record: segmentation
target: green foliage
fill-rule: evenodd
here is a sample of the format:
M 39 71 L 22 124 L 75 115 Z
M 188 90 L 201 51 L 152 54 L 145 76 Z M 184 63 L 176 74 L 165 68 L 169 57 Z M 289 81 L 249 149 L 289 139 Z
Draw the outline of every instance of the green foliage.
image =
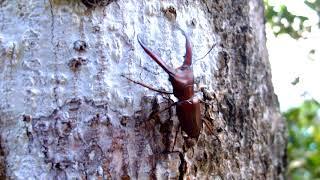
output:
M 320 104 L 313 100 L 308 100 L 303 103 L 300 107 L 294 108 L 283 114 L 287 120 L 288 130 L 289 134 L 287 150 L 289 163 L 288 166 L 288 175 L 289 179 L 297 180 L 304 179 L 320 179 L 320 120 L 319 116 L 320 108 Z
M 301 37 L 303 32 L 308 28 L 310 27 L 304 27 L 303 23 L 308 19 L 307 17 L 295 15 L 288 11 L 287 7 L 283 5 L 279 7 L 276 7 L 269 5 L 268 1 L 265 1 L 265 16 L 267 20 L 267 21 L 271 26 L 275 35 L 283 34 L 285 33 L 290 35 L 291 37 L 296 39 Z M 294 26 L 294 24 L 295 23 L 298 25 Z
M 281 5 L 280 7 L 276 7 L 269 4 L 268 0 L 264 0 L 265 6 L 265 15 L 266 21 L 270 24 L 275 35 L 284 34 L 288 34 L 293 38 L 297 39 L 301 37 L 303 32 L 311 30 L 311 26 L 307 26 L 305 25 L 305 21 L 309 19 L 305 16 L 300 16 L 296 15 L 289 11 L 285 5 Z M 309 0 L 305 0 L 304 3 L 313 10 L 317 12 L 317 13 L 320 18 L 320 0 L 315 0 L 311 1 Z M 319 20 L 318 26 L 320 27 L 320 22 Z
M 312 2 L 310 2 L 306 0 L 306 1 L 303 2 L 312 9 L 317 12 L 319 18 L 320 18 L 320 0 L 316 0 Z M 318 25 L 319 29 L 320 27 L 320 21 L 319 19 Z

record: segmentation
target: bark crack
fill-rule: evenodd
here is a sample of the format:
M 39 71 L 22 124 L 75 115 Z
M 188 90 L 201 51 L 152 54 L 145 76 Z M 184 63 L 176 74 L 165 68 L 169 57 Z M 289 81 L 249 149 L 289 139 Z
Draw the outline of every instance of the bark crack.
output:
M 3 2 L 5 2 L 0 0 L 0 12 L 1 22 L 5 22 L 5 18 L 4 13 L 2 8 L 3 6 Z M 0 29 L 2 32 L 4 28 L 4 23 L 2 23 Z
M 106 93 L 104 87 L 105 87 L 103 83 L 104 83 L 104 79 L 105 75 L 108 70 L 106 63 L 108 62 L 108 60 L 104 51 L 105 47 L 103 40 L 104 39 L 103 37 L 104 33 L 103 29 L 100 28 L 103 27 L 103 21 L 106 16 L 106 10 L 107 9 L 103 8 L 102 17 L 99 21 L 97 25 L 94 26 L 96 30 L 95 32 L 96 34 L 97 39 L 98 39 L 95 45 L 95 46 L 99 48 L 96 51 L 98 58 L 97 63 L 98 61 L 99 65 L 98 71 L 96 75 L 97 85 L 97 89 L 95 90 L 98 94 L 98 96 L 102 99 L 104 99 L 104 94 Z
M 6 179 L 7 175 L 6 177 L 6 155 L 4 149 L 4 147 L 2 145 L 2 138 L 0 134 L 0 179 Z
M 178 179 L 180 180 L 184 180 L 183 179 L 185 172 L 185 168 L 186 162 L 184 158 L 184 154 L 181 152 L 179 152 L 180 163 L 179 168 L 179 175 Z
M 58 80 L 56 79 L 57 77 L 57 58 L 56 45 L 54 43 L 55 36 L 54 34 L 55 28 L 54 24 L 55 24 L 54 14 L 53 11 L 53 7 L 52 0 L 49 0 L 50 7 L 51 21 L 51 44 L 53 48 L 54 62 L 54 74 L 55 82 L 54 80 L 55 87 L 53 88 L 54 100 L 57 105 L 58 105 L 58 95 L 57 91 L 58 87 Z

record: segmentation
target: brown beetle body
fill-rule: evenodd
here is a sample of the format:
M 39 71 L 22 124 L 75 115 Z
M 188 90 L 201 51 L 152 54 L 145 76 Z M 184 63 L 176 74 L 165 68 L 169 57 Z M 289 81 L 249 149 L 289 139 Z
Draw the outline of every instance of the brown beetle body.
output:
M 178 118 L 179 119 L 182 130 L 190 137 L 194 138 L 198 138 L 201 131 L 202 125 L 200 106 L 199 100 L 195 97 L 190 100 L 179 101 L 176 107 L 176 110 Z
M 180 29 L 185 37 L 186 39 L 186 50 L 185 59 L 182 66 L 181 66 L 176 69 L 174 69 L 169 66 L 160 58 L 156 55 L 147 47 L 146 47 L 138 37 L 138 41 L 141 46 L 148 55 L 159 65 L 163 68 L 169 76 L 169 81 L 171 82 L 173 89 L 173 94 L 178 100 L 176 104 L 176 111 L 182 130 L 190 137 L 194 138 L 198 138 L 202 128 L 202 122 L 200 108 L 200 103 L 197 97 L 194 96 L 194 77 L 193 72 L 191 67 L 192 61 L 192 54 L 191 45 L 188 38 L 185 33 L 185 32 Z M 148 86 L 144 85 L 140 83 L 140 84 L 148 88 Z

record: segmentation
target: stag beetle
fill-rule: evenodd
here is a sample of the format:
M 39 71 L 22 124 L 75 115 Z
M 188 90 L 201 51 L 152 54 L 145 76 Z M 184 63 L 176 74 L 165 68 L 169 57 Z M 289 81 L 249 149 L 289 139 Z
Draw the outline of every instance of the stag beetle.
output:
M 166 64 L 163 60 L 151 51 L 142 41 L 138 34 L 137 38 L 140 45 L 144 50 L 169 76 L 169 80 L 171 83 L 173 88 L 173 92 L 168 92 L 156 89 L 150 86 L 140 82 L 131 79 L 125 76 L 128 80 L 154 91 L 165 94 L 172 94 L 179 100 L 160 112 L 166 110 L 175 105 L 176 107 L 176 111 L 179 122 L 182 129 L 189 137 L 198 139 L 202 128 L 202 123 L 200 107 L 200 100 L 195 96 L 194 85 L 194 77 L 192 67 L 192 51 L 191 44 L 188 37 L 184 31 L 179 28 L 184 36 L 186 40 L 186 52 L 184 57 L 184 61 L 182 65 L 176 69 L 174 69 Z M 208 127 L 210 132 L 212 131 L 210 127 Z M 204 121 L 207 126 L 209 125 Z

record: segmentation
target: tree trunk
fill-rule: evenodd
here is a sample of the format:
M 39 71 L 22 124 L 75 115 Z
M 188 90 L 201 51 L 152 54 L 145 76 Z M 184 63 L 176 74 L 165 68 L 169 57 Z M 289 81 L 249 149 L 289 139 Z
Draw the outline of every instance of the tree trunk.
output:
M 0 0 L 0 125 L 1 129 L 0 148 L 0 179 L 170 179 L 284 179 L 285 163 L 285 130 L 271 82 L 271 76 L 265 41 L 263 2 L 259 0 L 193 1 L 149 1 L 121 0 L 92 4 L 85 2 L 86 6 L 79 0 L 20 1 Z M 178 131 L 179 124 L 174 107 L 159 114 L 155 113 L 169 106 L 175 98 L 171 96 L 160 94 L 128 81 L 122 75 L 168 91 L 172 91 L 167 75 L 157 64 L 150 59 L 139 45 L 136 38 L 138 33 L 148 46 L 171 66 L 178 67 L 182 63 L 185 50 L 184 39 L 177 27 L 185 30 L 193 46 L 193 68 L 198 96 L 207 103 L 202 105 L 202 117 L 212 124 L 203 127 L 199 139 L 188 138 L 184 131 Z M 214 47 L 205 58 L 200 58 L 209 51 L 213 44 Z M 211 126 L 213 133 L 208 130 Z

